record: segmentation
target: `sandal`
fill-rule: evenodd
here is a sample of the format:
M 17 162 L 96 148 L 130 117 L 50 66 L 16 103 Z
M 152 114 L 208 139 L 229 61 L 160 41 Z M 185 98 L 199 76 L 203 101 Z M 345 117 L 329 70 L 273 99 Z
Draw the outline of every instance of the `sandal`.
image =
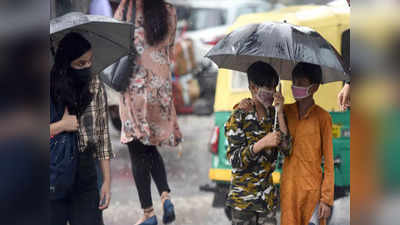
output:
M 157 219 L 157 218 L 155 215 L 147 219 L 143 222 L 138 225 L 156 225 L 158 224 Z M 154 209 L 152 208 L 150 209 L 144 210 L 144 214 L 148 214 L 154 211 Z
M 174 221 L 175 219 L 175 215 L 174 206 L 169 198 L 169 196 L 164 196 L 163 199 L 165 199 L 163 203 L 163 209 L 164 213 L 163 218 L 163 222 L 164 224 L 168 224 Z

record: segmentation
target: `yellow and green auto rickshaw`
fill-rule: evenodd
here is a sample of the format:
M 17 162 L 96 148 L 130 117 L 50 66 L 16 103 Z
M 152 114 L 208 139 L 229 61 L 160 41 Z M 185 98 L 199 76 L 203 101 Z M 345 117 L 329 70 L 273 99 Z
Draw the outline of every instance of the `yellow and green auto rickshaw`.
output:
M 210 142 L 210 150 L 212 154 L 211 168 L 209 170 L 209 179 L 217 184 L 214 188 L 204 188 L 203 190 L 216 192 L 213 204 L 214 207 L 223 207 L 224 205 L 231 178 L 231 166 L 226 157 L 226 152 L 228 144 L 224 134 L 224 124 L 230 116 L 233 106 L 245 98 L 250 97 L 250 93 L 248 90 L 247 76 L 240 72 L 224 69 L 220 69 L 218 73 L 216 89 L 214 109 L 215 113 L 215 125 Z M 349 62 L 350 35 L 349 28 L 350 8 L 346 5 L 305 5 L 301 6 L 293 6 L 266 13 L 251 14 L 240 17 L 229 29 L 228 33 L 237 28 L 250 24 L 271 21 L 286 21 L 292 24 L 310 27 L 317 31 L 335 47 L 344 56 L 347 66 Z M 321 86 L 315 97 L 317 103 L 325 109 L 329 111 L 332 117 L 333 124 L 335 171 L 335 187 L 337 191 L 336 197 L 345 194 L 349 191 L 350 181 L 350 112 L 339 112 L 337 100 L 337 96 L 342 87 L 343 82 L 336 82 L 322 85 Z M 285 103 L 293 103 L 294 101 L 290 89 L 291 85 L 291 81 L 282 81 L 282 92 L 285 98 Z M 279 186 L 281 166 L 281 162 L 277 169 L 273 174 L 273 179 L 275 184 Z

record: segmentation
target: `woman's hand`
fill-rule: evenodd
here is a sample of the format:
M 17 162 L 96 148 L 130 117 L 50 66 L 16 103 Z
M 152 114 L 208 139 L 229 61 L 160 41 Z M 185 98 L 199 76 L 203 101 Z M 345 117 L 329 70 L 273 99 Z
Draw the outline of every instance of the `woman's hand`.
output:
M 70 115 L 66 107 L 63 117 L 62 118 L 62 119 L 57 122 L 51 123 L 50 126 L 50 137 L 56 136 L 57 135 L 61 133 L 66 131 L 67 132 L 77 131 L 79 127 L 79 124 L 76 116 Z
M 76 116 L 74 115 L 70 115 L 67 108 L 66 108 L 63 116 L 60 122 L 62 123 L 61 125 L 64 131 L 70 132 L 77 131 L 79 127 L 79 124 Z
M 100 210 L 104 210 L 107 209 L 110 203 L 111 197 L 111 182 L 107 180 L 105 180 L 102 185 L 100 192 L 100 199 L 99 208 Z
M 100 192 L 100 198 L 99 209 L 102 210 L 107 209 L 110 203 L 111 195 L 111 179 L 110 160 L 108 159 L 103 159 L 105 160 L 100 160 L 100 165 L 102 173 L 103 179 L 103 183 Z

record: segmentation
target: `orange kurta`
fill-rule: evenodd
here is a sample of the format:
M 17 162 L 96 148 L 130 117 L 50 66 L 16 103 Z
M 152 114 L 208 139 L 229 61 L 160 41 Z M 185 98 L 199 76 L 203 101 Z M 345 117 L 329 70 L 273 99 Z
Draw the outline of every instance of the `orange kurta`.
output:
M 292 154 L 284 160 L 281 182 L 281 225 L 308 225 L 316 205 L 320 201 L 332 206 L 334 195 L 334 170 L 333 157 L 332 134 L 332 121 L 329 113 L 317 105 L 313 105 L 302 119 L 299 119 L 297 104 L 285 105 L 285 114 L 287 118 L 289 131 L 293 139 L 293 143 Z M 321 166 L 323 156 L 325 160 L 324 167 L 324 176 Z M 325 221 L 321 221 L 321 225 L 325 225 Z

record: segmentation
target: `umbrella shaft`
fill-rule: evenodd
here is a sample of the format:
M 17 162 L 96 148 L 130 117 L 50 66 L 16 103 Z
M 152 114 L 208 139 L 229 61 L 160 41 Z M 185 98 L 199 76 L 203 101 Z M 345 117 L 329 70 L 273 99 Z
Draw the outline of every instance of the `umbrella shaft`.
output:
M 275 113 L 275 117 L 273 131 L 279 131 L 277 130 L 278 118 L 278 113 L 276 108 Z

